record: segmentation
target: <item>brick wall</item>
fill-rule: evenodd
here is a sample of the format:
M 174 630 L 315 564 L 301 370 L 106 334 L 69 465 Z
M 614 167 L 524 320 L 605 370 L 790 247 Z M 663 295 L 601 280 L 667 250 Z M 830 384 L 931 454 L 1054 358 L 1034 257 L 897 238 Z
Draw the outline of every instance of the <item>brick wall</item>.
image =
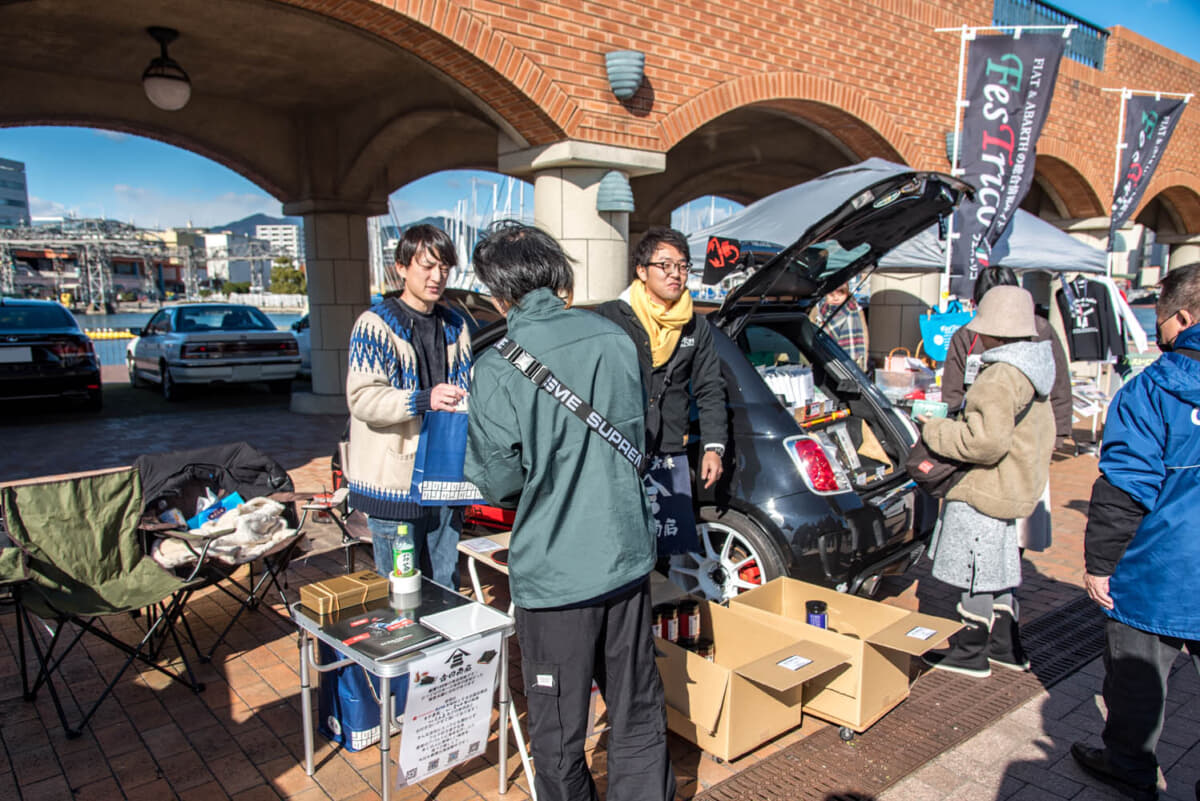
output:
M 958 35 L 933 32 L 936 27 L 989 24 L 993 5 L 985 0 L 816 0 L 812 2 L 757 0 L 458 0 L 281 0 L 371 31 L 417 54 L 493 107 L 532 145 L 569 138 L 662 152 L 721 114 L 746 105 L 784 99 L 810 100 L 832 106 L 866 123 L 864 130 L 846 132 L 847 139 L 882 138 L 904 160 L 917 167 L 945 169 L 944 134 L 952 128 L 958 53 Z M 1107 209 L 1111 196 L 1119 95 L 1099 91 L 1104 87 L 1190 91 L 1200 87 L 1200 65 L 1118 26 L 1110 37 L 1103 72 L 1065 59 L 1040 151 L 1055 158 L 1047 178 L 1073 198 L 1070 210 L 1083 217 Z M 1179 198 L 1198 207 L 1185 213 L 1191 232 L 1200 229 L 1200 101 L 1188 108 L 1145 200 L 1174 185 L 1188 187 Z M 646 80 L 635 98 L 622 104 L 608 90 L 603 54 L 613 49 L 638 49 L 647 53 Z

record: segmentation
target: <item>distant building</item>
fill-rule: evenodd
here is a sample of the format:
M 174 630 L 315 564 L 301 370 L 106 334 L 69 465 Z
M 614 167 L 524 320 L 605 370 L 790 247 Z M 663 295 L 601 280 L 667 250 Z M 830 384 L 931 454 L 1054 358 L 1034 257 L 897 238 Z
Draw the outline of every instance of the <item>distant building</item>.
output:
M 257 225 L 255 231 L 255 238 L 267 241 L 271 246 L 273 251 L 279 253 L 285 253 L 298 263 L 304 263 L 304 257 L 300 226 L 293 224 L 274 224 L 270 225 Z
M 247 282 L 254 287 L 265 288 L 269 286 L 271 245 L 264 240 L 230 232 L 203 234 L 207 256 L 208 275 L 212 281 Z
M 0 158 L 0 227 L 9 227 L 28 226 L 31 222 L 24 163 Z

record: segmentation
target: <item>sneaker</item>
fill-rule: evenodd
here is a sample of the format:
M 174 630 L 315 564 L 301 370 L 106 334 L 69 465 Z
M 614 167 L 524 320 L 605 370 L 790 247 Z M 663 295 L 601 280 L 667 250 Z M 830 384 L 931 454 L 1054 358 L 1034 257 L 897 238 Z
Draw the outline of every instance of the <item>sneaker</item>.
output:
M 952 651 L 943 653 L 932 652 L 926 654 L 921 657 L 924 663 L 934 669 L 956 673 L 977 678 L 988 678 L 991 674 L 991 670 L 986 658 L 981 667 L 976 660 L 966 661 L 956 658 L 956 654 Z
M 1156 801 L 1158 794 L 1157 785 L 1132 782 L 1120 776 L 1110 762 L 1104 749 L 1091 747 L 1081 742 L 1075 742 L 1071 748 L 1071 754 L 1080 767 L 1091 776 L 1112 787 L 1135 801 Z

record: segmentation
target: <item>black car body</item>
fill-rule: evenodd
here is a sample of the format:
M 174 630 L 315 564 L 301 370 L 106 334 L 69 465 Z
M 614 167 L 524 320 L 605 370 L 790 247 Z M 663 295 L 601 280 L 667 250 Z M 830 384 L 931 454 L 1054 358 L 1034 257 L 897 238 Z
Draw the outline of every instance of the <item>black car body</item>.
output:
M 871 594 L 884 573 L 901 572 L 920 556 L 935 523 L 937 503 L 920 491 L 903 470 L 904 459 L 919 433 L 904 413 L 897 410 L 835 342 L 808 319 L 810 307 L 852 277 L 874 266 L 884 253 L 950 212 L 969 187 L 952 177 L 873 160 L 812 180 L 811 203 L 794 223 L 798 239 L 772 256 L 708 315 L 727 387 L 730 430 L 723 477 L 711 490 L 694 483 L 701 551 L 671 558 L 670 576 L 687 590 L 722 600 L 783 574 L 856 593 Z M 813 384 L 836 406 L 837 420 L 802 424 L 769 387 L 756 364 L 765 352 L 776 362 L 810 366 Z M 858 454 L 854 434 L 865 423 L 887 456 L 887 466 Z M 476 353 L 500 336 L 503 324 L 483 330 L 475 338 Z M 690 464 L 700 464 L 698 425 L 693 404 Z M 851 442 L 835 435 L 840 422 Z
M 43 300 L 0 298 L 0 400 L 32 400 L 62 398 L 81 400 L 87 409 L 98 410 L 102 405 L 100 366 L 92 342 L 80 327 L 70 311 L 55 301 Z

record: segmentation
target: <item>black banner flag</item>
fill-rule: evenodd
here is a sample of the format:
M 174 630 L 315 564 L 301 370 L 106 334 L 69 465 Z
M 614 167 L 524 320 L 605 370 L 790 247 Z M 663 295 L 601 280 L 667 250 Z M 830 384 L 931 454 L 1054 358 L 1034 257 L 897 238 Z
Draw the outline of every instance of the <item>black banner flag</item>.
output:
M 741 257 L 741 246 L 739 240 L 713 236 L 708 241 L 702 281 L 703 285 L 715 285 L 734 270 Z
M 990 249 L 1003 233 L 1031 185 L 1034 175 L 1036 144 L 1047 115 L 1066 41 L 1060 32 L 1045 34 L 1026 33 L 1019 38 L 1008 36 L 979 36 L 970 45 L 966 85 L 967 89 L 960 154 L 963 179 L 976 188 L 975 200 L 962 203 L 956 212 L 954 230 L 959 234 L 952 244 L 950 292 L 961 297 L 969 297 L 979 270 L 990 265 Z
M 1141 199 L 1186 104 L 1183 98 L 1157 98 L 1147 95 L 1135 95 L 1128 98 L 1125 125 L 1122 141 L 1124 145 L 1112 206 L 1108 245 L 1108 250 L 1112 252 L 1116 230 L 1131 216 Z

